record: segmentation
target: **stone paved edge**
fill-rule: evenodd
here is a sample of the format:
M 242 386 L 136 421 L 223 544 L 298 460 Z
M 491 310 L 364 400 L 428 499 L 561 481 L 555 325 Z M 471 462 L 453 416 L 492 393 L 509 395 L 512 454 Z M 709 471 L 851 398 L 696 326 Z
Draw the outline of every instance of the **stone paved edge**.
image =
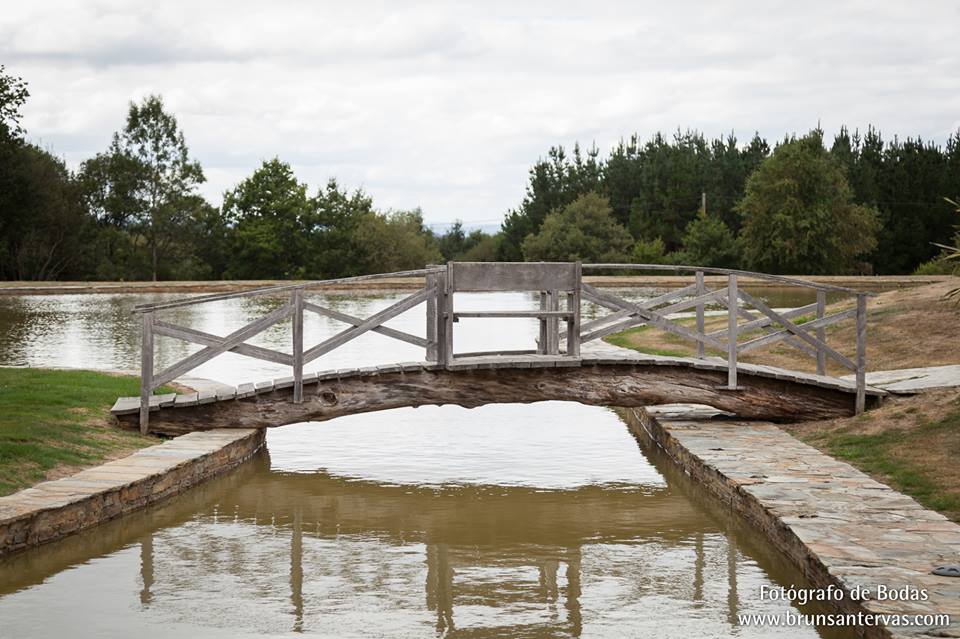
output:
M 41 483 L 0 499 L 0 556 L 56 540 L 174 496 L 201 482 L 234 468 L 249 458 L 262 447 L 266 433 L 260 429 L 222 429 L 194 432 L 136 452 L 127 457 L 84 470 L 66 478 Z
M 814 588 L 837 586 L 848 592 L 857 585 L 874 588 L 879 584 L 900 588 L 907 586 L 929 590 L 929 602 L 854 601 L 847 597 L 835 603 L 838 614 L 868 613 L 919 614 L 935 612 L 950 614 L 952 623 L 945 627 L 884 628 L 877 626 L 856 628 L 863 638 L 960 637 L 960 579 L 930 575 L 931 566 L 941 563 L 955 563 L 960 555 L 960 526 L 851 467 L 811 448 L 770 423 L 693 420 L 673 422 L 640 409 L 625 409 L 628 425 L 635 437 L 659 447 L 682 469 L 760 531 L 803 572 Z

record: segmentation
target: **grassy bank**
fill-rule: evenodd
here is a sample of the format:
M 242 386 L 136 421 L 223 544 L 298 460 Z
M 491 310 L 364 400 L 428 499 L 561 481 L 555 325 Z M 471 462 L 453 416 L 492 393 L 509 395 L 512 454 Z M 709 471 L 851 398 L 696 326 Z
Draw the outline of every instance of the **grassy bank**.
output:
M 943 300 L 944 293 L 960 285 L 960 278 L 951 278 L 934 284 L 885 292 L 868 300 L 868 343 L 867 360 L 868 370 L 884 370 L 953 364 L 960 364 L 960 306 Z M 644 325 L 604 338 L 610 343 L 653 355 L 695 356 L 695 344 L 684 338 Z M 815 372 L 816 360 L 781 341 L 774 345 L 752 351 L 740 357 L 743 362 L 764 364 L 802 371 Z M 855 356 L 855 327 L 852 319 L 826 327 L 827 341 L 833 348 L 851 358 Z M 725 315 L 705 318 L 707 332 L 726 328 L 727 319 Z M 851 299 L 828 305 L 827 314 L 849 309 L 855 304 Z M 828 358 L 828 373 L 838 375 L 850 372 Z M 692 328 L 696 320 L 690 319 L 679 322 Z M 725 353 L 709 350 L 706 354 L 725 357 Z M 744 339 L 761 335 L 759 330 L 750 335 L 744 334 Z M 813 317 L 805 317 L 795 321 L 802 323 Z
M 960 523 L 960 467 L 956 462 L 960 452 L 960 390 L 946 390 L 905 397 L 888 398 L 882 407 L 854 418 L 783 426 L 796 437 L 837 458 L 848 462 L 881 481 L 912 497 L 925 506 L 940 512 Z
M 109 410 L 117 397 L 139 395 L 138 378 L 85 371 L 8 368 L 0 368 L 0 495 L 8 494 L 42 480 L 70 474 L 81 467 L 122 456 L 136 449 L 157 443 L 156 439 L 121 430 L 110 424 Z
M 889 397 L 881 407 L 854 418 L 794 424 L 783 426 L 797 437 L 826 453 L 845 461 L 960 523 L 960 466 L 955 462 L 960 454 L 960 391 L 951 390 L 906 397 Z M 960 307 L 944 300 L 942 295 L 960 282 L 954 279 L 925 286 L 882 293 L 868 302 L 868 370 L 886 370 L 960 363 Z M 606 338 L 609 343 L 656 355 L 693 356 L 696 348 L 685 339 L 648 327 L 639 327 Z M 815 371 L 815 361 L 796 349 L 782 343 L 749 353 L 742 361 L 767 364 L 795 370 Z M 853 322 L 846 322 L 827 328 L 828 342 L 842 353 L 853 357 L 855 340 Z M 724 317 L 706 318 L 707 330 L 724 328 L 728 319 Z M 828 306 L 828 313 L 849 309 L 852 303 L 846 301 Z M 849 372 L 832 364 L 829 373 L 842 374 Z M 681 323 L 693 326 L 693 319 Z M 709 355 L 725 355 L 707 350 Z

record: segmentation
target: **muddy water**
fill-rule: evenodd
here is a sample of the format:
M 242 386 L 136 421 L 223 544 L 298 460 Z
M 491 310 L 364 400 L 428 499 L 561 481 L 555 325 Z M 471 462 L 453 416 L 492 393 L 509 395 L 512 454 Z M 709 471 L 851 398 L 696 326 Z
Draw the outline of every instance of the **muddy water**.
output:
M 784 637 L 777 629 L 739 625 L 737 614 L 794 611 L 784 602 L 760 600 L 760 586 L 804 584 L 801 576 L 753 532 L 733 519 L 654 452 L 642 450 L 614 411 L 558 401 L 539 404 L 405 409 L 271 430 L 265 452 L 247 465 L 167 503 L 51 545 L 0 561 L 0 637 L 220 637 L 251 636 L 552 637 Z M 129 310 L 133 304 L 164 297 L 120 295 L 0 298 L 0 364 L 130 369 L 138 363 L 138 337 Z M 167 319 L 221 335 L 279 304 L 281 300 L 235 300 L 171 311 Z M 529 347 L 536 328 L 530 321 L 463 321 L 458 326 L 456 350 Z M 369 334 L 348 350 L 323 359 L 317 369 L 422 358 L 417 348 Z M 228 355 L 207 364 L 197 375 L 238 383 L 287 373 L 268 364 Z M 338 294 L 313 300 L 354 315 L 368 316 L 404 294 L 356 296 Z M 531 308 L 534 300 L 524 294 L 457 298 L 458 307 Z M 344 326 L 311 316 L 305 328 L 308 341 L 320 341 Z M 159 339 L 159 365 L 166 365 L 195 349 Z M 277 326 L 256 343 L 277 348 L 289 343 L 289 326 Z M 412 312 L 389 325 L 422 334 L 423 315 Z M 815 628 L 794 628 L 790 637 L 835 636 Z

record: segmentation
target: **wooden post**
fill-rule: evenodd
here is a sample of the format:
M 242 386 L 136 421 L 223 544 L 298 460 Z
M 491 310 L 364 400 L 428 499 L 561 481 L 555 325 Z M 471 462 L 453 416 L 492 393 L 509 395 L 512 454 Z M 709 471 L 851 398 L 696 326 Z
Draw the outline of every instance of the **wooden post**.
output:
M 559 318 L 550 316 L 547 320 L 548 354 L 553 355 L 559 354 Z M 548 303 L 548 311 L 555 312 L 559 310 L 559 290 L 552 289 L 548 291 L 547 295 Z
M 728 279 L 728 369 L 728 388 L 732 390 L 737 388 L 737 349 L 738 309 L 739 303 L 737 279 L 736 274 L 729 274 Z
M 857 330 L 856 355 L 856 397 L 855 412 L 858 416 L 865 410 L 865 391 L 867 320 L 867 296 L 859 292 L 857 296 L 857 312 L 856 316 Z
M 548 353 L 548 325 L 545 316 L 538 319 L 539 331 L 539 335 L 537 345 L 537 353 L 542 355 Z M 539 308 L 542 312 L 548 310 L 548 291 L 539 291 Z
M 438 318 L 437 314 L 438 302 L 440 295 L 439 279 L 437 274 L 431 273 L 426 275 L 426 288 L 434 288 L 434 293 L 429 296 L 426 301 L 426 337 L 427 341 L 426 352 L 426 360 L 432 362 L 438 362 Z M 427 268 L 436 268 L 436 265 L 428 265 Z
M 454 291 L 455 287 L 454 276 L 454 262 L 449 260 L 444 278 L 443 310 L 444 314 L 443 320 L 445 327 L 444 335 L 443 358 L 441 361 L 446 365 L 452 364 L 453 358 L 453 334 L 454 312 Z
M 436 362 L 445 364 L 447 360 L 446 355 L 446 337 L 447 331 L 445 309 L 446 272 L 435 275 L 437 288 L 436 295 Z
M 292 291 L 293 317 L 293 375 L 294 379 L 293 392 L 293 402 L 297 404 L 302 403 L 303 395 L 303 368 L 304 354 L 303 323 L 303 289 L 298 288 Z
M 704 305 L 702 302 L 696 305 L 696 323 L 697 333 L 701 336 L 705 334 Z M 699 297 L 705 294 L 704 275 L 703 271 L 696 271 L 696 290 L 695 295 Z M 703 359 L 705 355 L 705 349 L 704 342 L 698 340 L 697 345 L 697 358 Z
M 141 383 L 139 423 L 141 435 L 148 433 L 149 423 L 150 398 L 153 390 L 154 348 L 153 321 L 154 317 L 152 312 L 143 312 L 142 317 L 141 354 Z
M 826 352 L 818 345 L 816 350 L 817 354 L 817 375 L 826 375 Z M 817 290 L 817 319 L 823 319 L 825 315 L 826 303 L 826 292 L 822 290 Z M 818 327 L 816 331 L 817 340 L 825 343 L 826 339 L 826 327 Z
M 580 357 L 580 317 L 581 295 L 582 265 L 578 260 L 575 265 L 575 288 L 567 295 L 567 310 L 573 312 L 573 317 L 567 319 L 567 346 L 566 355 L 573 357 Z

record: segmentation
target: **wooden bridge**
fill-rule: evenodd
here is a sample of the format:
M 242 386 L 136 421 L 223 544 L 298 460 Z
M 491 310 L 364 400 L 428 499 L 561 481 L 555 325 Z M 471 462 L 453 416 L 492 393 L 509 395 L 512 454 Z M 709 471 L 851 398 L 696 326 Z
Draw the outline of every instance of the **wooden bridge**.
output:
M 454 404 L 470 407 L 491 403 L 571 400 L 593 405 L 636 406 L 676 403 L 703 403 L 742 417 L 772 420 L 816 419 L 858 413 L 885 393 L 866 386 L 866 293 L 787 277 L 715 268 L 658 265 L 554 263 L 450 263 L 418 270 L 268 287 L 244 292 L 208 295 L 135 307 L 142 319 L 141 396 L 118 399 L 112 411 L 122 422 L 153 433 L 172 434 L 221 427 L 268 427 L 307 421 L 321 421 L 348 414 L 427 404 Z M 159 395 L 152 392 L 226 351 L 291 367 L 292 376 L 217 391 Z M 285 295 L 282 306 L 223 337 L 160 319 L 165 310 L 234 298 Z M 366 319 L 319 305 L 306 297 L 310 291 L 364 280 L 423 277 L 424 287 Z M 425 349 L 425 361 L 305 373 L 304 366 L 370 331 Z M 462 318 L 530 318 L 539 322 L 539 336 L 532 349 L 454 353 L 455 324 Z M 584 282 L 583 271 L 672 271 L 689 274 L 692 283 L 636 304 Z M 645 324 L 695 343 L 698 356 L 688 358 L 591 352 L 591 343 L 608 335 Z M 779 342 L 789 344 L 816 360 L 816 375 L 738 361 L 738 355 Z M 456 310 L 456 293 L 534 291 L 540 307 L 528 310 Z M 786 311 L 778 311 L 740 286 L 742 278 L 812 290 L 817 301 Z M 154 365 L 154 338 L 159 335 L 201 345 L 202 349 L 157 372 Z M 303 314 L 312 312 L 348 325 L 342 332 L 310 347 L 305 344 Z M 851 359 L 827 343 L 825 327 L 844 320 L 856 322 L 856 355 Z M 290 353 L 249 344 L 250 339 L 284 320 L 293 320 Z M 427 305 L 424 337 L 388 327 L 384 323 L 421 304 Z M 826 316 L 826 294 L 832 291 L 855 297 L 854 307 Z M 826 375 L 828 359 L 855 373 L 853 382 Z M 725 316 L 723 329 L 706 331 L 708 309 L 720 309 Z M 593 304 L 610 311 L 607 315 L 582 323 L 582 305 Z M 706 285 L 705 274 L 724 276 L 726 285 L 712 290 Z M 724 358 L 706 356 L 707 347 L 726 354 Z

